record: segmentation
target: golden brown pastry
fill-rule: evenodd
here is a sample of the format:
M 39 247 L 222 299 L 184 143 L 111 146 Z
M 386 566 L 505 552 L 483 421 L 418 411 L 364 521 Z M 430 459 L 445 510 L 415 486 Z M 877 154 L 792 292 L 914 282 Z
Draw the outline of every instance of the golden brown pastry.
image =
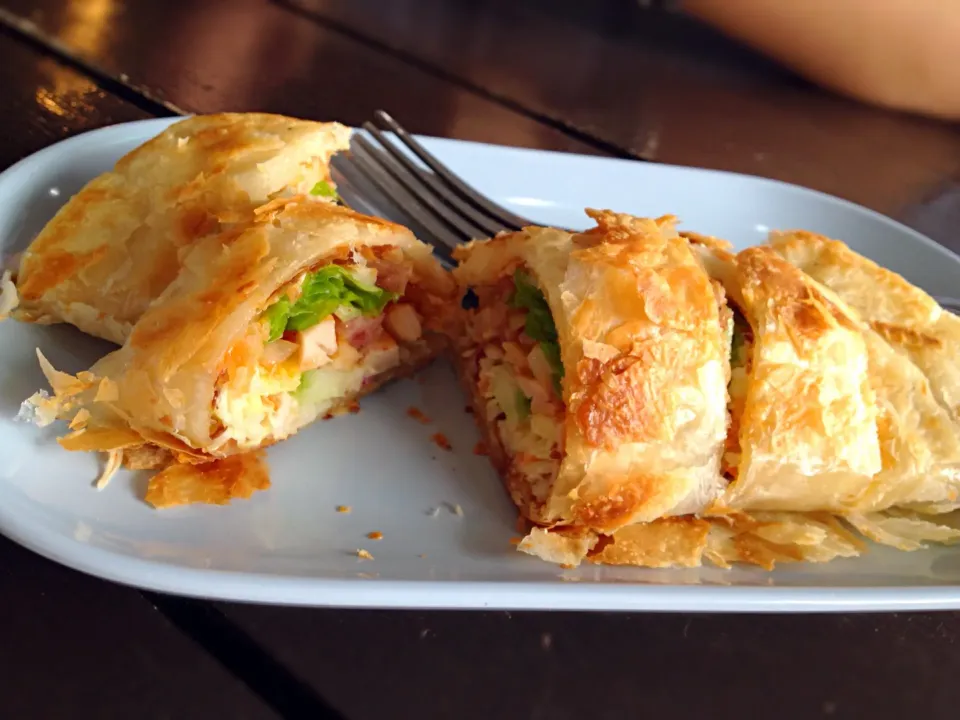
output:
M 877 435 L 877 407 L 870 380 L 867 347 L 855 318 L 841 302 L 828 296 L 819 285 L 768 248 L 750 248 L 734 256 L 719 250 L 706 253 L 707 265 L 724 284 L 735 316 L 731 379 L 729 388 L 731 421 L 724 469 L 732 482 L 712 511 L 725 509 L 787 511 L 840 511 L 849 507 L 870 485 L 873 477 L 881 468 L 881 455 Z
M 569 567 L 582 561 L 655 567 L 746 562 L 770 568 L 777 562 L 824 561 L 861 554 L 865 546 L 855 533 L 905 550 L 957 539 L 960 533 L 936 515 L 957 507 L 960 446 L 947 412 L 938 405 L 922 373 L 834 293 L 766 247 L 733 254 L 728 242 L 694 233 L 676 234 L 671 217 L 653 221 L 606 213 L 591 213 L 599 227 L 579 235 L 537 227 L 464 248 L 456 276 L 469 302 L 458 343 L 461 372 L 493 460 L 523 516 L 537 525 L 519 544 L 519 550 Z M 715 461 L 725 434 L 721 465 Z M 716 422 L 725 407 L 730 420 Z
M 200 239 L 235 223 L 250 222 L 254 209 L 278 197 L 316 192 L 316 200 L 329 200 L 334 191 L 329 182 L 329 158 L 349 144 L 350 129 L 335 123 L 320 123 L 267 114 L 247 113 L 195 116 L 176 123 L 155 138 L 123 157 L 112 170 L 92 180 L 58 212 L 24 252 L 16 279 L 19 306 L 12 315 L 19 320 L 45 323 L 68 322 L 88 333 L 122 344 L 151 301 L 160 295 L 178 273 L 183 253 Z
M 947 412 L 938 405 L 922 372 L 867 325 L 838 295 L 780 257 L 770 247 L 752 248 L 734 256 L 717 247 L 705 246 L 698 249 L 710 273 L 724 282 L 735 318 L 730 395 L 731 424 L 723 469 L 732 482 L 708 514 L 723 513 L 735 507 L 755 520 L 773 512 L 797 522 L 823 512 L 844 520 L 872 540 L 907 550 L 960 537 L 959 533 L 936 516 L 958 507 L 960 442 Z M 890 302 L 888 298 L 876 297 L 878 307 Z
M 523 515 L 537 524 L 608 533 L 635 523 L 700 511 L 713 501 L 720 489 L 719 464 L 725 434 L 728 340 L 716 290 L 669 217 L 653 221 L 603 211 L 588 211 L 598 227 L 580 235 L 547 228 L 529 228 L 459 249 L 456 279 L 475 306 L 467 310 L 457 348 L 461 373 L 491 457 Z
M 924 373 L 937 400 L 950 414 L 955 422 L 960 421 L 960 318 L 941 308 L 933 298 L 901 277 L 853 251 L 842 242 L 804 231 L 771 234 L 771 246 L 787 260 L 832 290 L 850 306 L 880 335 L 892 345 L 906 353 Z
M 60 441 L 68 449 L 122 452 L 139 466 L 171 462 L 204 463 L 264 447 L 291 435 L 314 419 L 348 409 L 356 398 L 395 376 L 408 373 L 432 358 L 444 347 L 456 285 L 423 244 L 404 228 L 333 205 L 292 198 L 259 210 L 254 221 L 197 241 L 184 256 L 180 273 L 138 321 L 123 347 L 102 359 L 88 372 L 72 377 L 43 366 L 56 397 L 34 396 L 29 405 L 42 423 L 55 414 L 70 421 L 74 432 Z
M 216 460 L 205 464 L 171 464 L 152 477 L 149 482 L 145 501 L 157 509 L 162 509 L 196 503 L 224 505 L 235 499 L 245 499 L 251 497 L 253 493 L 270 487 L 269 473 L 261 450 Z M 130 466 L 130 459 L 125 457 L 126 464 Z
M 864 543 L 834 517 L 824 513 L 791 513 L 758 512 L 749 514 L 733 513 L 720 517 L 671 517 L 627 526 L 607 535 L 585 532 L 535 528 L 521 542 L 518 549 L 536 557 L 565 566 L 575 566 L 585 557 L 596 563 L 658 568 L 667 567 L 700 567 L 705 561 L 726 568 L 735 563 L 754 564 L 769 570 L 779 562 L 825 562 L 840 557 L 855 557 L 863 551 Z
M 873 512 L 895 506 L 906 506 L 932 512 L 943 512 L 960 507 L 960 427 L 956 420 L 954 398 L 960 397 L 960 369 L 960 345 L 952 336 L 960 320 L 940 308 L 932 298 L 897 275 L 854 253 L 843 243 L 805 232 L 774 235 L 771 242 L 774 250 L 824 284 L 857 311 L 868 352 L 871 380 L 879 409 L 878 428 L 883 467 L 866 490 L 851 506 L 858 512 Z

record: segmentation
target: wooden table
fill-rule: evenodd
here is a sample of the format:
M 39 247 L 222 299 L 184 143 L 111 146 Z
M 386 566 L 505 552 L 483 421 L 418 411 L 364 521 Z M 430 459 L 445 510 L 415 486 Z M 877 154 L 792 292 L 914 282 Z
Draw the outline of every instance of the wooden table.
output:
M 893 216 L 960 251 L 960 133 L 950 125 L 873 110 L 817 90 L 684 18 L 639 10 L 635 2 L 555 0 L 192 0 L 0 0 L 0 167 L 56 141 L 105 124 L 180 112 L 265 110 L 358 124 L 384 106 L 416 132 L 482 141 L 727 169 L 787 180 L 845 197 Z M 749 717 L 955 718 L 960 710 L 960 616 L 953 614 L 765 616 L 350 611 L 290 609 L 176 599 L 116 586 L 61 568 L 0 538 L 0 604 L 6 615 L 0 654 L 0 718 L 249 718 L 290 717 L 511 719 L 516 718 Z

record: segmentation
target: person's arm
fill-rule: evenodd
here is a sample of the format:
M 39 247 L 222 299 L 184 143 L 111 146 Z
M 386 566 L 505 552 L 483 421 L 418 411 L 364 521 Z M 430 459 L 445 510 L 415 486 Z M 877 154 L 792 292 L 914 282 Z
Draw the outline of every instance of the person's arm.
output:
M 952 119 L 960 119 L 960 0 L 682 0 L 681 7 L 690 14 L 779 61 L 810 80 L 865 101 L 892 108 Z

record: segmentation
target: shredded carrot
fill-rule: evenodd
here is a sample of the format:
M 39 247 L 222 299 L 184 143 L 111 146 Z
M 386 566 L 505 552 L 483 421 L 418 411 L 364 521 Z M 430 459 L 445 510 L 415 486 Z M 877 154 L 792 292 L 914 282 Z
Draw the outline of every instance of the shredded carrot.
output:
M 341 513 L 350 513 L 352 508 L 350 506 L 342 505 L 341 505 L 336 507 L 336 512 Z
M 436 445 L 442 449 L 449 451 L 453 448 L 448 438 L 442 433 L 436 433 L 430 437 Z
M 367 538 L 373 540 L 382 540 L 383 536 L 382 532 L 377 531 L 373 531 L 366 535 Z

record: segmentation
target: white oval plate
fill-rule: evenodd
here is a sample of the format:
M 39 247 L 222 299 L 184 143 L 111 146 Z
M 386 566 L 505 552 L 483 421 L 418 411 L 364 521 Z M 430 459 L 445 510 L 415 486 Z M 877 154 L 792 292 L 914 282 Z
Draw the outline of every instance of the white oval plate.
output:
M 66 326 L 39 327 L 10 322 L 0 323 L 0 531 L 30 549 L 81 571 L 139 587 L 199 597 L 320 606 L 712 611 L 799 611 L 960 608 L 960 552 L 942 548 L 909 554 L 874 547 L 865 557 L 822 565 L 786 566 L 770 574 L 753 568 L 660 570 L 587 566 L 567 571 L 516 552 L 511 545 L 516 514 L 486 460 L 471 453 L 478 438 L 450 369 L 439 363 L 418 380 L 399 383 L 363 402 L 362 413 L 315 425 L 269 451 L 274 488 L 226 507 L 193 506 L 158 512 L 142 502 L 145 478 L 124 471 L 101 493 L 91 487 L 99 466 L 93 455 L 64 452 L 53 440 L 62 428 L 39 429 L 13 420 L 21 401 L 45 384 L 33 354 L 39 346 L 58 368 L 83 370 L 110 347 Z M 425 138 L 423 143 L 479 189 L 520 214 L 545 223 L 584 226 L 583 206 L 606 207 L 645 215 L 676 213 L 688 228 L 725 237 L 742 246 L 761 241 L 769 228 L 801 227 L 843 238 L 859 251 L 900 272 L 934 294 L 952 295 L 960 276 L 960 260 L 930 240 L 878 214 L 828 196 L 778 182 L 719 172 Z M 161 131 L 171 120 L 162 118 L 105 128 L 53 145 L 0 174 L 0 250 L 5 256 L 23 248 L 63 202 L 93 176 L 107 169 L 124 153 Z M 451 438 L 453 452 L 442 451 L 429 440 L 439 430 Z M 405 415 L 415 405 L 434 420 L 424 427 Z M 375 560 L 359 560 L 358 548 L 369 550 Z M 372 530 L 384 533 L 381 542 L 365 538 Z M 335 512 L 340 504 L 353 508 L 349 514 Z

